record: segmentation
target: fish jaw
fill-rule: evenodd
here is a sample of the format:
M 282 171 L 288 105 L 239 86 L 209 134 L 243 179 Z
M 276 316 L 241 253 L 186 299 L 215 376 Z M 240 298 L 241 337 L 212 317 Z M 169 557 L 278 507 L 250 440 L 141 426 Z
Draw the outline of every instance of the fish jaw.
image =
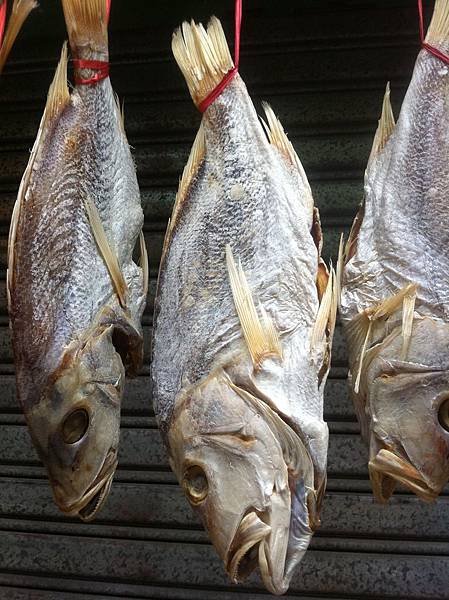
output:
M 47 394 L 25 415 L 37 450 L 47 469 L 55 501 L 61 511 L 71 515 L 77 515 L 84 520 L 91 520 L 106 500 L 117 464 L 117 455 L 120 427 L 120 408 L 124 385 L 125 373 L 121 358 L 113 344 L 113 325 L 108 325 L 90 333 L 88 338 L 74 348 L 68 349 L 57 373 L 53 374 L 53 381 L 47 388 Z
M 391 496 L 397 483 L 402 484 L 419 497 L 425 501 L 431 502 L 435 500 L 439 492 L 429 486 L 420 473 L 415 467 L 405 460 L 389 450 L 381 449 L 369 463 L 369 472 L 375 498 L 379 503 L 386 503 Z

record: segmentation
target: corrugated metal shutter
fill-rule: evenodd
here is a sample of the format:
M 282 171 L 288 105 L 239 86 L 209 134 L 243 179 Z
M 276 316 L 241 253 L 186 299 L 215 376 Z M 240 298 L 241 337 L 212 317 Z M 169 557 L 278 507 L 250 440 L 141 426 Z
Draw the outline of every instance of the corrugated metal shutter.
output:
M 92 525 L 64 518 L 54 506 L 43 469 L 34 452 L 20 411 L 16 403 L 5 297 L 6 240 L 13 201 L 36 132 L 65 31 L 59 2 L 41 0 L 41 7 L 28 21 L 0 84 L 0 364 L 0 597 L 11 599 L 78 599 L 147 598 L 238 600 L 269 598 L 255 577 L 239 589 L 229 585 L 219 561 L 170 472 L 151 409 L 148 370 L 148 348 L 156 273 L 166 222 L 199 119 L 168 48 L 172 31 L 184 18 L 219 15 L 232 40 L 232 0 L 113 1 L 111 41 L 112 78 L 115 89 L 125 101 L 126 127 L 135 155 L 145 211 L 145 234 L 149 251 L 152 280 L 144 324 L 146 335 L 146 366 L 141 376 L 129 384 L 123 408 L 120 464 L 108 503 Z M 362 194 L 362 180 L 386 81 L 391 79 L 396 112 L 409 81 L 418 46 L 415 1 L 329 1 L 245 0 L 241 72 L 257 105 L 261 98 L 270 101 L 284 124 L 306 168 L 325 227 L 325 256 L 335 256 L 340 232 L 348 228 Z M 449 497 L 444 494 L 435 505 L 425 505 L 406 492 L 397 493 L 387 508 L 373 504 L 366 468 L 366 453 L 346 388 L 346 352 L 340 329 L 336 335 L 332 372 L 326 392 L 326 415 L 331 431 L 328 490 L 324 505 L 323 524 L 291 586 L 290 597 L 339 599 L 346 598 L 449 598 Z

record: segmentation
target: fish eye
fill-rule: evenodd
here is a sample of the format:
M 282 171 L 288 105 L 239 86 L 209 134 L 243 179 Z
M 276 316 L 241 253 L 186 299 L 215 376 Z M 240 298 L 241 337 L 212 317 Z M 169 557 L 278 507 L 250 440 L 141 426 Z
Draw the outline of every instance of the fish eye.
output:
M 440 405 L 438 412 L 438 416 L 439 422 L 442 428 L 449 432 L 449 396 L 447 396 Z
M 69 414 L 64 420 L 62 427 L 62 435 L 65 443 L 69 444 L 73 444 L 79 441 L 85 434 L 89 425 L 89 415 L 85 409 L 76 409 Z
M 208 483 L 206 475 L 203 469 L 197 465 L 189 466 L 184 473 L 182 486 L 189 499 L 192 504 L 199 504 L 205 499 L 208 493 Z

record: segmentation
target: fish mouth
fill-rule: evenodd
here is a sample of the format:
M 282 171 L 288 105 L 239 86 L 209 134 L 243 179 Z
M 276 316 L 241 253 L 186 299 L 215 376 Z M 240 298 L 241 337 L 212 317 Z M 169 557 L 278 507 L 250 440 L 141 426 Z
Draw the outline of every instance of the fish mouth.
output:
M 67 506 L 60 506 L 61 510 L 67 514 L 73 516 L 78 516 L 83 521 L 88 522 L 92 520 L 102 507 L 109 494 L 111 487 L 113 478 L 117 467 L 118 461 L 116 457 L 116 450 L 110 449 L 101 468 L 99 473 L 92 484 L 84 494 L 81 499 Z
M 261 520 L 254 510 L 244 516 L 231 543 L 226 564 L 226 569 L 231 579 L 235 583 L 241 582 L 248 577 L 257 566 L 261 552 L 261 547 L 265 539 L 271 532 L 271 527 Z
M 245 579 L 259 566 L 261 577 L 266 588 L 275 595 L 281 595 L 287 591 L 289 582 L 291 576 L 285 577 L 284 573 L 285 565 L 285 560 L 280 564 L 273 564 L 268 538 L 272 535 L 273 528 L 262 520 L 254 510 L 247 513 L 242 520 L 231 544 L 226 565 L 226 569 L 233 583 L 240 583 Z
M 430 487 L 418 470 L 406 460 L 398 456 L 390 450 L 385 449 L 381 449 L 374 458 L 369 461 L 369 473 L 373 488 L 373 492 L 378 502 L 385 503 L 389 500 L 397 483 L 401 483 L 423 500 L 430 502 L 434 501 L 438 495 L 436 491 Z

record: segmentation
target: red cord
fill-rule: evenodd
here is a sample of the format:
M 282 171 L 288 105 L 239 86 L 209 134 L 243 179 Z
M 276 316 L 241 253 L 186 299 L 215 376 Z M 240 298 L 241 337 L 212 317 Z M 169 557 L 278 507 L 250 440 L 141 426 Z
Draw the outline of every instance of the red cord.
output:
M 235 0 L 235 31 L 234 54 L 234 67 L 228 71 L 228 72 L 217 86 L 212 91 L 199 105 L 198 108 L 200 112 L 204 112 L 224 90 L 238 71 L 240 54 L 240 39 L 242 15 L 242 0 Z
M 95 84 L 109 76 L 109 62 L 105 61 L 93 60 L 73 59 L 74 70 L 89 69 L 96 71 L 90 78 L 85 79 L 75 74 L 75 85 L 88 85 Z M 106 0 L 106 14 L 107 22 L 109 22 L 111 4 L 111 0 Z
M 420 33 L 420 39 L 422 48 L 426 50 L 444 63 L 449 64 L 449 56 L 440 51 L 436 48 L 430 45 L 425 42 L 424 23 L 424 18 L 423 11 L 422 0 L 418 0 L 419 25 Z
M 3 37 L 5 29 L 7 10 L 7 0 L 3 0 L 3 1 L 0 5 L 0 49 L 3 41 Z

